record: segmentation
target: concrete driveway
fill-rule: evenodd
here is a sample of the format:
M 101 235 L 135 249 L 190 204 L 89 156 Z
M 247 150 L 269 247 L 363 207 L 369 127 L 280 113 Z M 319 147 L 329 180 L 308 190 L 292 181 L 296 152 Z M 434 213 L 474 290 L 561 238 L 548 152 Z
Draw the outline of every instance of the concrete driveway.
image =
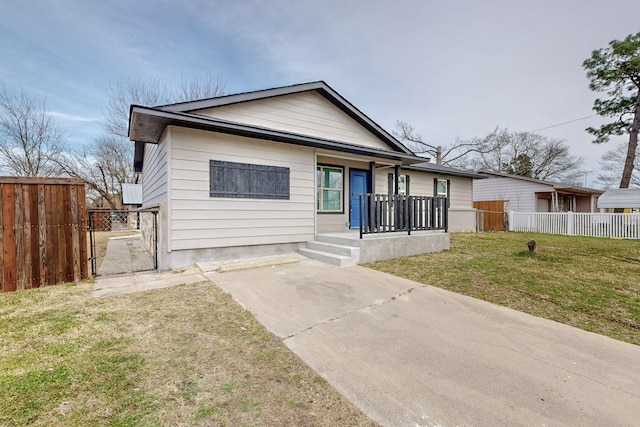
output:
M 272 332 L 283 339 L 285 344 L 373 419 L 387 426 L 494 426 L 498 425 L 549 426 L 569 426 L 638 425 L 640 416 L 640 347 L 632 345 L 439 289 L 360 267 L 339 268 L 311 261 L 250 270 L 206 274 L 209 279 L 228 292 Z

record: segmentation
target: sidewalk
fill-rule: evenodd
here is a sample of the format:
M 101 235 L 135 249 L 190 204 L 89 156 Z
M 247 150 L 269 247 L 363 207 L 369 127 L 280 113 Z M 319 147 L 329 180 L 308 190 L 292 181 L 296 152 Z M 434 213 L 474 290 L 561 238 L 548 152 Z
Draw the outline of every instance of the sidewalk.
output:
M 154 270 L 154 259 L 145 248 L 139 233 L 133 235 L 110 238 L 108 244 L 106 253 L 101 265 L 97 272 L 99 276 L 105 276 L 130 273 L 137 271 Z

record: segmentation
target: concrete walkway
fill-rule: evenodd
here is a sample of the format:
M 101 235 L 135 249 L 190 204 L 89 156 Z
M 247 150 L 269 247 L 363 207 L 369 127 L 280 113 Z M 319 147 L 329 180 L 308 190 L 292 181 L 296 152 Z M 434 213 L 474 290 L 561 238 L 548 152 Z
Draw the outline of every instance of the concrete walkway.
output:
M 154 270 L 154 259 L 145 247 L 140 234 L 131 235 L 118 237 L 113 237 L 109 239 L 105 256 L 98 271 L 98 276 L 105 276 L 130 273 L 137 271 Z
M 633 426 L 640 420 L 640 347 L 446 291 L 357 266 L 339 268 L 311 261 L 240 271 L 205 273 L 208 278 L 228 292 L 272 332 L 283 339 L 285 344 L 373 419 L 387 426 L 517 426 Z
M 140 234 L 110 238 L 108 242 L 106 253 L 98 272 L 91 294 L 95 297 L 103 297 L 137 292 L 154 289 L 164 288 L 181 284 L 190 284 L 208 280 L 199 268 L 195 267 L 179 271 L 165 272 L 161 273 L 153 270 L 154 266 L 154 261 L 151 255 L 144 246 Z

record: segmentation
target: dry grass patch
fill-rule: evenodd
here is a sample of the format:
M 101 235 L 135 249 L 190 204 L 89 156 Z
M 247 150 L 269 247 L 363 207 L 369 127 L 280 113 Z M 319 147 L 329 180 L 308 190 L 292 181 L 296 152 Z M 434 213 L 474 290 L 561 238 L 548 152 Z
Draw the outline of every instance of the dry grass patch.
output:
M 90 284 L 67 285 L 0 295 L 0 346 L 3 356 L 0 360 L 0 426 L 38 425 L 152 426 L 157 425 L 188 426 L 240 426 L 244 425 L 293 426 L 375 425 L 256 321 L 253 317 L 213 284 L 203 283 L 96 300 L 88 295 Z
M 440 287 L 505 306 L 537 316 L 554 320 L 631 343 L 640 345 L 640 243 L 635 241 L 524 233 L 485 233 L 481 234 L 451 234 L 451 251 L 404 258 L 370 264 L 368 267 L 427 284 Z M 537 249 L 532 254 L 525 246 L 530 238 L 536 239 Z

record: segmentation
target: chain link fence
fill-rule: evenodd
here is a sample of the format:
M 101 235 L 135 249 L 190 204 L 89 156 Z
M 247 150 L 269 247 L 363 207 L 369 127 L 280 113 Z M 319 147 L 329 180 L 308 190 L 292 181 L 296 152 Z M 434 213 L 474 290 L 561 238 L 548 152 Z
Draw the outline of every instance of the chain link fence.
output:
M 140 255 L 146 251 L 150 259 L 154 269 L 157 269 L 157 217 L 158 211 L 152 210 L 133 211 L 117 210 L 88 210 L 87 219 L 87 227 L 89 235 L 91 269 L 94 277 L 97 273 L 104 256 L 104 250 L 110 238 L 126 236 L 139 233 L 139 250 L 131 251 L 132 245 L 128 245 L 128 254 L 131 258 L 133 271 L 145 271 L 149 268 L 138 268 Z

